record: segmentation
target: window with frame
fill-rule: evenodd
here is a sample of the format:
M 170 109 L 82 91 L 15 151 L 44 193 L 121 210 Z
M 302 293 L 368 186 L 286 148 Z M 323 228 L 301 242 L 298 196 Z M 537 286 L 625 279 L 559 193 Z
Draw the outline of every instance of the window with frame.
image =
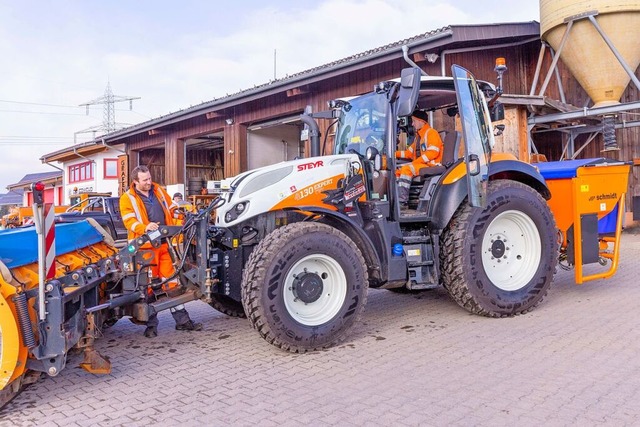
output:
M 104 169 L 104 179 L 117 179 L 118 177 L 118 160 L 116 159 L 104 159 L 103 167 Z
M 73 165 L 68 167 L 68 171 L 69 183 L 81 182 L 83 181 L 92 180 L 94 176 L 93 166 L 93 162 L 89 161 L 82 163 Z

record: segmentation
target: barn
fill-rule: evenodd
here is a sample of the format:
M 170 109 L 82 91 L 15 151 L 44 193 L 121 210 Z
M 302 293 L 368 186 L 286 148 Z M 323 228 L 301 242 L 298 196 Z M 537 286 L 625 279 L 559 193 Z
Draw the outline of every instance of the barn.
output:
M 539 22 L 527 22 L 478 25 L 452 25 L 373 49 L 213 100 L 105 135 L 84 145 L 82 149 L 92 154 L 111 150 L 113 156 L 118 158 L 118 191 L 122 192 L 129 184 L 128 172 L 138 164 L 148 165 L 156 182 L 169 186 L 183 186 L 188 194 L 199 194 L 208 182 L 235 175 L 243 171 L 310 154 L 308 144 L 300 138 L 304 127 L 299 117 L 307 108 L 316 111 L 326 110 L 328 100 L 369 92 L 377 82 L 398 77 L 402 68 L 413 62 L 430 75 L 451 75 L 451 64 L 458 64 L 472 71 L 478 79 L 496 83 L 495 59 L 505 58 L 508 69 L 503 78 L 504 94 L 501 99 L 506 108 L 505 130 L 497 139 L 498 149 L 512 152 L 523 161 L 550 160 L 601 156 L 632 162 L 638 155 L 636 145 L 638 131 L 632 114 L 615 112 L 615 149 L 603 152 L 604 143 L 600 121 L 592 119 L 586 123 L 577 118 L 567 118 L 566 114 L 587 108 L 591 102 L 589 96 L 563 62 L 556 59 L 554 49 L 541 41 Z M 42 162 L 62 161 L 72 162 L 80 160 L 75 147 L 42 156 Z M 624 91 L 621 101 L 635 107 L 639 88 L 632 84 Z M 638 177 L 637 168 L 633 168 L 626 204 L 630 208 Z M 444 118 L 435 113 L 432 125 L 439 130 L 447 130 Z M 321 131 L 328 137 L 326 147 L 330 147 L 331 130 L 321 125 Z

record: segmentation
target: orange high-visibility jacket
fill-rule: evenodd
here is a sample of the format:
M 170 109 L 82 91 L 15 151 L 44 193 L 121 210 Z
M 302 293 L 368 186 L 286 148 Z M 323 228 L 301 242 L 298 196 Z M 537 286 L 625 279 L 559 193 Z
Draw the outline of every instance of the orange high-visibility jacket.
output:
M 443 143 L 438 132 L 427 123 L 419 130 L 420 139 L 421 158 L 424 163 L 429 166 L 439 165 L 441 163 L 443 154 Z
M 420 157 L 425 165 L 430 166 L 440 164 L 442 157 L 442 151 L 443 145 L 439 133 L 426 122 L 421 129 L 416 134 L 414 141 L 408 146 L 406 150 L 396 151 L 395 157 L 412 160 L 416 159 L 416 154 L 415 146 L 419 141 L 420 147 Z
M 128 233 L 128 239 L 132 240 L 144 234 L 146 226 L 149 222 L 144 203 L 136 192 L 134 183 L 132 183 L 128 191 L 122 194 L 120 198 L 120 208 L 123 221 Z M 174 221 L 171 208 L 171 198 L 167 192 L 161 187 L 157 183 L 153 183 L 153 192 L 157 199 L 161 203 L 164 212 L 166 225 L 174 225 Z

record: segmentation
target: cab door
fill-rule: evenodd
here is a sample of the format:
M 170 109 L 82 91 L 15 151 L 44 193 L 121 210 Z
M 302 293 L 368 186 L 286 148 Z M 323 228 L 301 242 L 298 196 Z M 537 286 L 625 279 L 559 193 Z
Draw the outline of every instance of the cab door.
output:
M 486 208 L 488 173 L 488 165 L 490 161 L 491 151 L 494 142 L 489 111 L 484 97 L 478 86 L 475 78 L 467 69 L 453 64 L 452 68 L 458 103 L 458 110 L 460 115 L 464 139 L 465 159 L 467 170 L 468 198 L 470 206 Z

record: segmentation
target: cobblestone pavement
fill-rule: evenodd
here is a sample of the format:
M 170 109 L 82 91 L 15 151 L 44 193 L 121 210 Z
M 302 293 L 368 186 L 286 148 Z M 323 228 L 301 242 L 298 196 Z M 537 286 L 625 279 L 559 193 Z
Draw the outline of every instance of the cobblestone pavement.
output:
M 143 338 L 143 328 L 122 319 L 98 343 L 98 350 L 112 359 L 113 374 L 94 377 L 77 367 L 81 356 L 74 356 L 60 375 L 33 384 L 0 412 L 0 426 L 99 426 L 296 425 L 448 425 L 521 426 L 558 425 L 640 425 L 640 332 L 638 325 L 640 235 L 633 231 L 624 234 L 620 269 L 612 279 L 574 285 L 573 273 L 560 270 L 546 300 L 534 312 L 513 318 L 491 319 L 468 314 L 438 289 L 415 295 L 404 295 L 378 290 L 371 291 L 365 315 L 342 346 L 306 355 L 287 354 L 269 345 L 244 320 L 225 317 L 199 301 L 188 304 L 193 318 L 206 324 L 202 332 L 175 332 L 169 313 L 162 313 L 158 339 Z

